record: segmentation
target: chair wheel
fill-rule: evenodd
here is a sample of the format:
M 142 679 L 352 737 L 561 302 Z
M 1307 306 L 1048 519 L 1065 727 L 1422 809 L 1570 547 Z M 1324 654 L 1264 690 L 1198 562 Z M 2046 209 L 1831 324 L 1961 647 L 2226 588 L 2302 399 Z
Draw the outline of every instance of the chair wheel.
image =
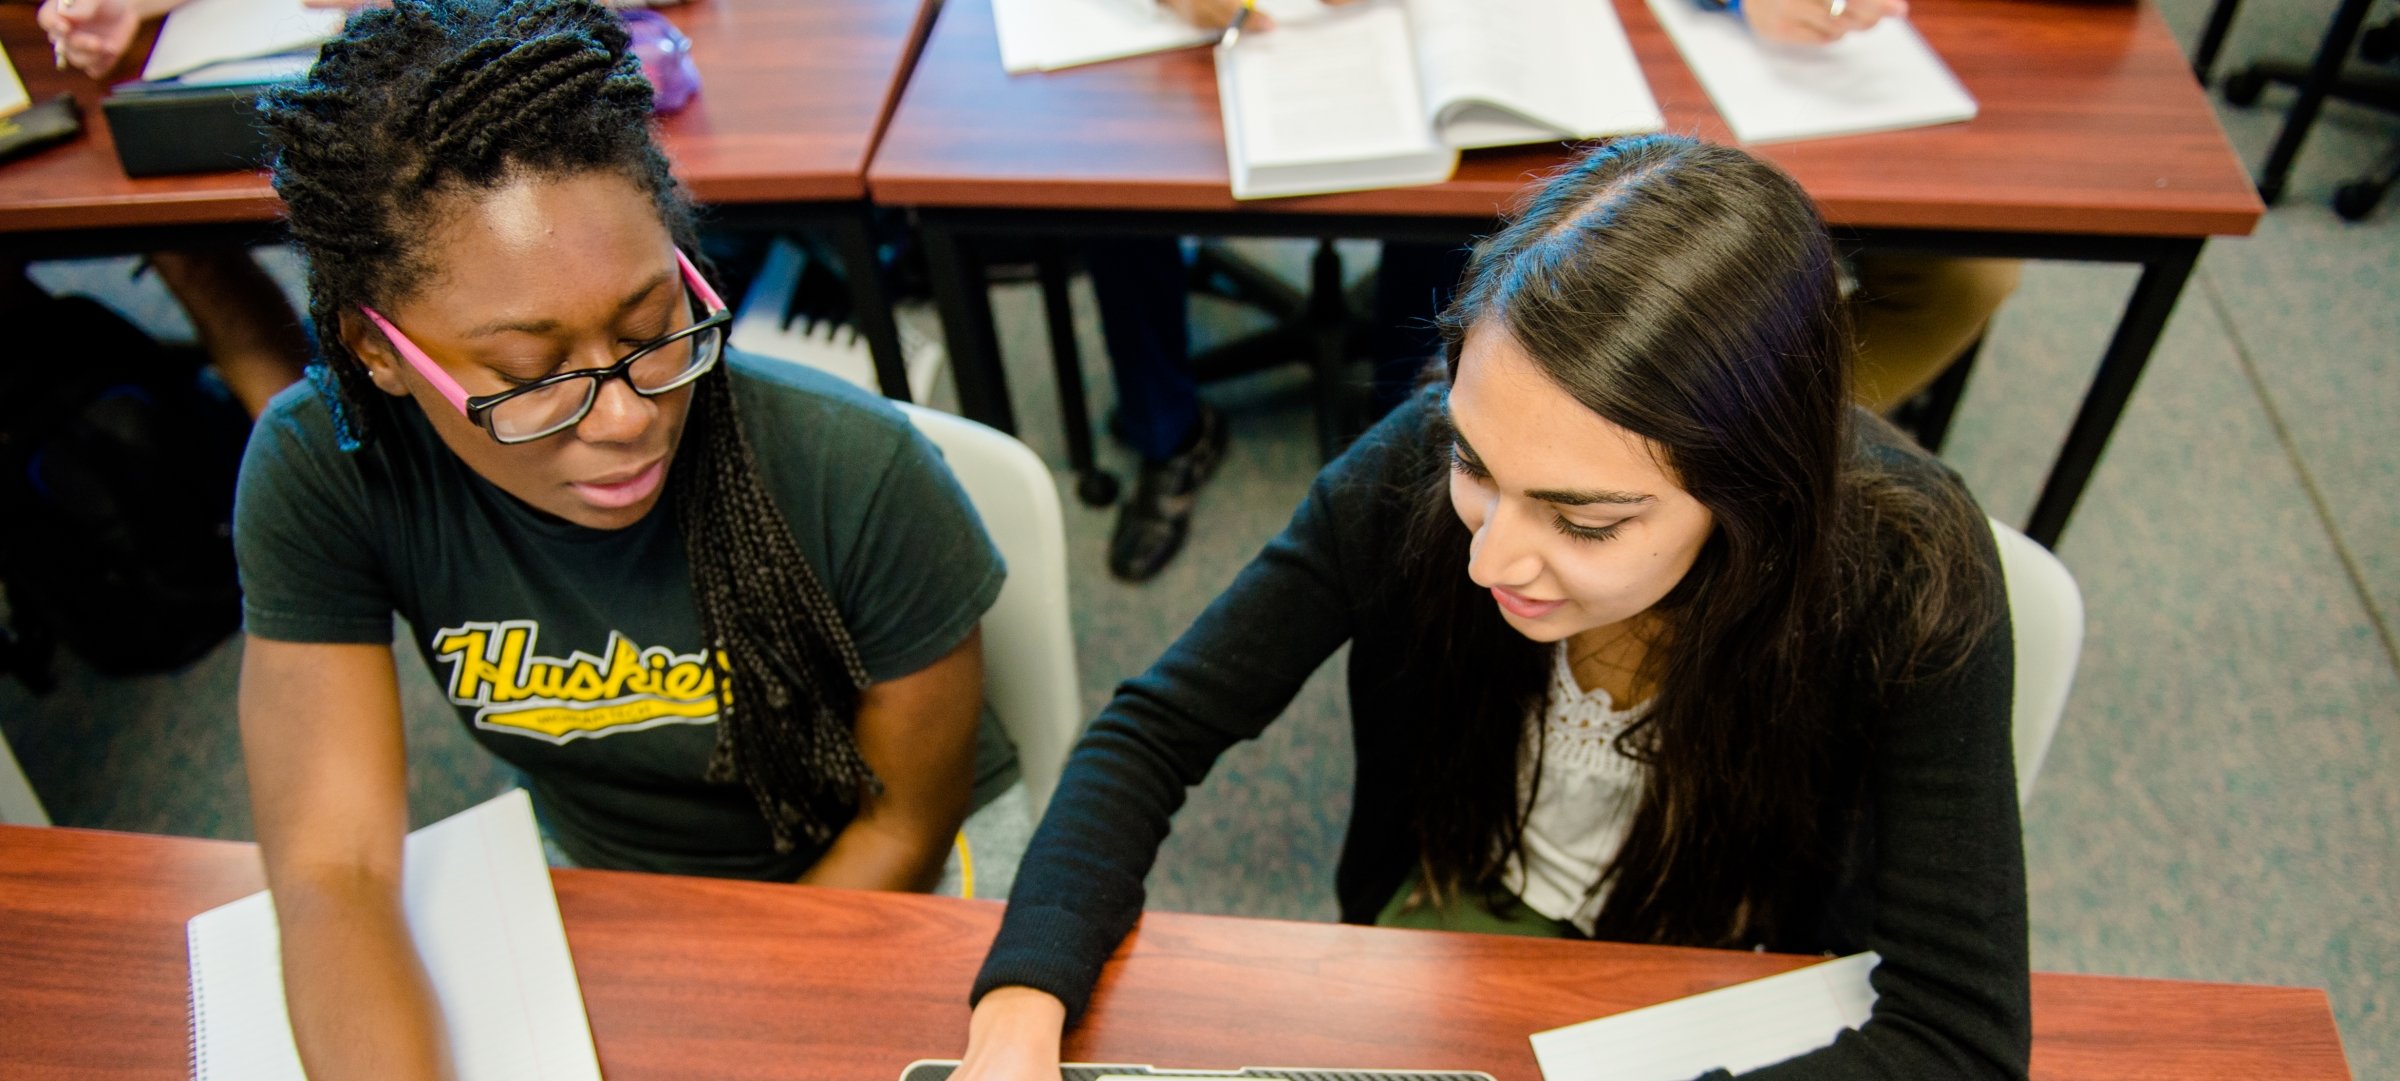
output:
M 1119 494 L 1119 481 L 1111 474 L 1097 468 L 1079 474 L 1076 488 L 1078 499 L 1086 505 L 1094 507 L 1106 507 L 1115 503 Z
M 2262 94 L 2268 79 L 2254 69 L 2246 69 L 2225 76 L 2221 84 L 2220 89 L 2225 100 L 2233 105 L 2246 107 L 2256 104 Z
M 2333 208 L 2342 219 L 2353 222 L 2362 220 L 2373 212 L 2384 193 L 2383 188 L 2371 181 L 2362 180 L 2343 185 L 2336 189 L 2331 201 Z

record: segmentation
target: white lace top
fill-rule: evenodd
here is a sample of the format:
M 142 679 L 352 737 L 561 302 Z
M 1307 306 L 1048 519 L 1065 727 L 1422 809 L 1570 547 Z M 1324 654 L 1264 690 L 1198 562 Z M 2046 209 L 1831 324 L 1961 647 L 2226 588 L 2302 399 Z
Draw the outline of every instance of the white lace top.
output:
M 1590 934 L 1606 893 L 1588 894 L 1622 845 L 1637 806 L 1643 766 L 1617 751 L 1614 738 L 1643 713 L 1645 705 L 1619 711 L 1606 690 L 1583 691 L 1574 677 L 1563 641 L 1556 649 L 1547 707 L 1542 717 L 1527 719 L 1541 727 L 1540 784 L 1525 827 L 1520 856 L 1506 868 L 1504 882 L 1529 908 L 1550 918 L 1567 921 Z M 1533 787 L 1536 766 L 1530 743 L 1519 770 L 1520 799 Z

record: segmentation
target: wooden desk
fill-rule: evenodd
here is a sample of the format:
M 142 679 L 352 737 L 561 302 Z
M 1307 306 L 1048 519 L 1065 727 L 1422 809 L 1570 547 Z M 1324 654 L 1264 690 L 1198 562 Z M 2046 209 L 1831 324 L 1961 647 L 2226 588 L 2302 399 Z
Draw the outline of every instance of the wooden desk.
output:
M 2150 4 L 2011 0 L 1943 0 L 1916 6 L 1911 19 L 1980 103 L 1980 116 L 1968 124 L 1757 148 L 1804 184 L 1836 231 L 1880 247 L 1957 253 L 2134 262 L 2146 269 L 2026 532 L 2053 544 L 2125 403 L 2206 236 L 2248 234 L 2263 209 L 2169 31 Z M 973 259 L 977 236 L 1125 231 L 1279 235 L 1361 235 L 1456 242 L 1488 229 L 1534 178 L 1563 160 L 1554 145 L 1468 153 L 1452 182 L 1419 188 L 1243 203 L 1230 198 L 1211 57 L 1197 49 L 1042 75 L 1007 77 L 1000 68 L 989 0 L 950 0 L 868 174 L 876 202 L 918 208 L 947 316 L 951 352 L 969 413 L 1004 426 L 1013 420 Z M 1642 0 L 1615 2 L 1670 131 L 1729 142 L 1730 133 Z
M 687 1077 L 891 1081 L 916 1057 L 954 1057 L 964 1047 L 966 993 L 1002 910 L 988 902 L 590 871 L 554 871 L 554 877 L 604 1073 L 612 1081 Z M 1070 1059 L 1228 1068 L 1245 1064 L 1484 1069 L 1504 1081 L 1537 1080 L 1527 1034 L 1797 967 L 1812 959 L 1152 913 L 1108 966 L 1089 1017 L 1067 1046 Z M 0 826 L 0 1075 L 22 1081 L 179 1077 L 187 1067 L 185 919 L 261 886 L 252 845 L 59 829 Z M 2347 1081 L 2349 1074 L 2324 993 L 2317 990 L 2042 974 L 2034 977 L 2035 1077 L 2057 1081 L 2137 1079 Z
M 686 110 L 660 124 L 664 143 L 679 177 L 716 224 L 775 229 L 813 227 L 831 230 L 851 265 L 872 265 L 873 244 L 865 225 L 865 171 L 935 9 L 927 0 L 703 0 L 663 12 L 690 37 L 704 87 Z M 19 258 L 126 251 L 210 240 L 262 241 L 273 237 L 281 205 L 263 172 L 247 171 L 133 179 L 123 173 L 98 103 L 105 86 L 78 73 L 57 71 L 31 4 L 0 4 L 0 36 L 35 101 L 72 90 L 84 106 L 87 133 L 73 143 L 0 166 L 0 254 Z M 867 294 L 857 297 L 862 331 L 898 371 L 898 344 L 881 284 L 870 275 L 851 275 Z M 139 66 L 128 60 L 117 74 L 136 78 Z M 147 55 L 146 36 L 127 55 Z M 904 396 L 907 382 L 884 379 Z

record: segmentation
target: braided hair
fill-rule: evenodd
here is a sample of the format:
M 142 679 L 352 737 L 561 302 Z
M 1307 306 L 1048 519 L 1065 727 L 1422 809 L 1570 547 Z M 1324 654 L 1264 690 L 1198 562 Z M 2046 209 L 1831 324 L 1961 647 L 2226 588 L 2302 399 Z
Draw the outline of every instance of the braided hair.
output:
M 688 251 L 695 231 L 691 207 L 650 133 L 651 93 L 621 22 L 592 0 L 399 0 L 389 9 L 360 12 L 321 53 L 306 82 L 271 94 L 260 107 L 275 150 L 273 178 L 305 262 L 319 361 L 310 376 L 331 407 L 345 450 L 364 444 L 400 405 L 376 391 L 337 328 L 362 304 L 388 309 L 428 278 L 427 227 L 458 198 L 478 196 L 523 179 L 615 172 L 647 192 L 669 232 Z M 821 845 L 880 784 L 860 753 L 851 727 L 867 676 L 843 621 L 760 478 L 725 364 L 697 382 L 682 447 L 668 484 L 691 567 L 694 600 L 718 687 L 719 725 L 708 780 L 743 784 L 764 814 L 779 852 L 793 851 L 795 833 Z

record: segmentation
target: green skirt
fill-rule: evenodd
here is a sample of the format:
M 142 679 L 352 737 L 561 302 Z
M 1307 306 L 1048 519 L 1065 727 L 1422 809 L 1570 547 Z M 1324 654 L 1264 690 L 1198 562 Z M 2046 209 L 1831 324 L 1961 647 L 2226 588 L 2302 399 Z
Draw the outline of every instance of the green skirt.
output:
M 1418 876 L 1412 874 L 1376 916 L 1375 925 L 1385 927 L 1554 938 L 1587 938 L 1570 922 L 1551 919 L 1529 908 L 1513 895 L 1502 892 L 1494 893 L 1488 905 L 1483 897 L 1457 897 L 1448 906 L 1438 907 L 1423 899 L 1412 907 L 1408 902 L 1418 885 Z

